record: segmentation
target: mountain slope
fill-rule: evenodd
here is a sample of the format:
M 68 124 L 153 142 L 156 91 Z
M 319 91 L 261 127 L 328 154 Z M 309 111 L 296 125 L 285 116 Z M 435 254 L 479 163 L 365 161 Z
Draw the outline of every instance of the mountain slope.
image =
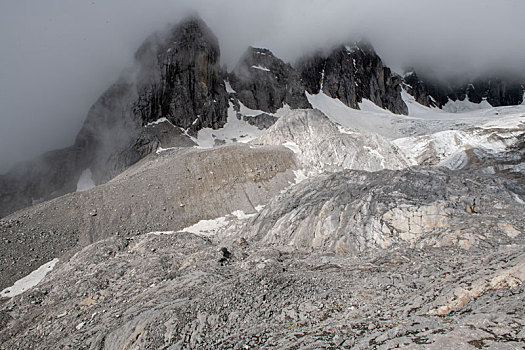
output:
M 17 212 L 0 221 L 0 233 L 2 240 L 0 246 L 0 290 L 50 260 L 60 257 L 94 242 L 117 234 L 125 236 L 138 234 L 148 231 L 181 229 L 204 219 L 211 219 L 239 210 L 254 212 L 256 207 L 264 203 L 290 185 L 296 179 L 293 170 L 297 169 L 293 152 L 283 147 L 266 147 L 252 148 L 248 145 L 236 144 L 205 150 L 182 148 L 151 155 L 109 182 L 88 191 L 72 193 Z
M 73 148 L 48 153 L 37 172 L 29 162 L 11 178 L 0 178 L 9 195 L 1 198 L 7 206 L 12 199 L 15 207 L 43 188 L 48 197 L 79 190 L 15 212 L 0 220 L 0 349 L 50 348 L 101 349 L 333 348 L 374 349 L 479 348 L 516 349 L 525 345 L 525 253 L 525 106 L 492 107 L 486 103 L 449 101 L 443 109 L 419 86 L 409 86 L 388 70 L 369 45 L 342 46 L 325 55 L 310 57 L 294 68 L 264 49 L 251 49 L 229 76 L 218 67 L 218 43 L 199 19 L 189 19 L 167 33 L 151 36 L 137 53 L 137 65 L 96 102 Z M 239 81 L 242 71 L 248 71 L 247 79 Z M 33 173 L 27 180 L 15 177 Z
M 112 237 L 88 246 L 54 269 L 38 287 L 7 301 L 0 308 L 0 348 L 75 346 L 82 348 L 103 349 L 166 347 L 198 349 L 255 347 L 260 348 L 334 347 L 358 349 L 404 347 L 414 348 L 491 346 L 497 348 L 520 348 L 525 340 L 523 332 L 524 246 L 522 207 L 502 180 L 470 173 L 418 170 L 414 171 L 387 171 L 372 173 L 350 171 L 321 176 L 301 183 L 273 201 L 253 218 L 241 219 L 227 227 L 203 236 L 180 231 L 154 232 L 134 237 Z M 484 199 L 473 205 L 470 199 L 478 195 Z M 388 215 L 397 209 L 405 215 Z M 450 223 L 456 231 L 446 230 Z

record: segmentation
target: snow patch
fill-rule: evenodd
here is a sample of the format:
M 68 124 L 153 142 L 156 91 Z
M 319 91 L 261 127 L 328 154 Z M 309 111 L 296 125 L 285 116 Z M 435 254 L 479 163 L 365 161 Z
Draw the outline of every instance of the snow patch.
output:
M 408 93 L 405 89 L 402 89 L 401 95 L 402 99 L 408 107 L 409 116 L 418 116 L 427 115 L 435 113 L 440 113 L 442 112 L 438 107 L 431 108 L 423 105 L 417 102 L 413 96 Z
M 159 146 L 156 151 L 156 154 L 160 154 L 164 152 L 172 150 L 178 148 L 176 147 L 163 148 Z
M 395 115 L 389 111 L 377 107 L 371 107 L 369 103 L 365 101 L 362 107 L 369 110 L 357 110 L 349 107 L 339 100 L 331 97 L 321 92 L 315 95 L 305 93 L 308 99 L 313 108 L 321 111 L 331 120 L 336 123 L 341 125 L 347 129 L 344 133 L 351 131 L 357 131 L 369 133 L 377 133 L 389 138 L 399 137 L 400 135 L 393 134 L 391 123 L 396 119 L 402 119 L 408 117 Z
M 256 116 L 265 113 L 264 111 L 260 110 L 255 110 L 250 108 L 246 106 L 241 102 L 239 100 L 240 111 L 239 111 L 242 115 L 247 116 Z
M 231 86 L 229 82 L 230 81 L 225 81 L 225 85 L 227 93 L 236 93 L 236 92 Z
M 83 171 L 77 183 L 77 187 L 76 192 L 80 192 L 89 190 L 95 187 L 96 185 L 92 178 L 92 173 L 90 169 L 88 168 Z
M 163 117 L 161 118 L 160 118 L 155 121 L 149 123 L 145 126 L 147 127 L 155 125 L 162 123 L 167 122 L 171 124 L 171 123 L 167 118 Z
M 294 170 L 293 172 L 295 176 L 295 184 L 299 184 L 301 182 L 307 179 L 309 177 L 303 172 L 305 171 L 299 170 Z
M 204 128 L 199 130 L 197 138 L 191 137 L 192 140 L 197 144 L 199 148 L 211 148 L 216 144 L 215 140 L 221 140 L 225 143 L 229 143 L 238 142 L 247 143 L 260 136 L 264 131 L 253 125 L 251 125 L 246 121 L 237 117 L 237 113 L 234 109 L 231 103 L 228 110 L 228 117 L 227 122 L 224 127 L 216 130 L 209 128 Z M 239 103 L 240 108 L 239 112 L 241 116 L 254 117 L 263 114 L 268 114 L 273 116 L 279 118 L 290 112 L 291 110 L 290 106 L 286 104 L 274 113 L 269 113 L 259 110 L 250 109 L 240 102 Z M 165 150 L 163 148 L 160 152 Z
M 510 115 L 506 116 L 487 122 L 480 126 L 481 128 L 486 129 L 503 129 L 501 128 L 510 129 L 525 129 L 525 115 L 521 114 L 516 115 Z
M 375 112 L 380 113 L 393 114 L 392 112 L 382 108 L 378 106 L 373 102 L 372 101 L 367 99 L 363 99 L 361 103 L 358 104 L 361 111 Z
M 224 217 L 220 217 L 215 219 L 209 220 L 202 220 L 191 226 L 185 228 L 180 231 L 193 233 L 200 236 L 210 237 L 215 235 L 217 230 L 227 225 L 229 221 Z
M 171 235 L 176 233 L 176 231 L 156 231 L 152 232 L 146 233 L 146 235 L 159 235 L 157 236 L 164 235 Z
M 296 154 L 300 154 L 302 153 L 299 147 L 296 143 L 291 141 L 286 141 L 288 142 L 283 143 L 283 145 L 291 150 Z
M 260 136 L 263 131 L 243 120 L 237 119 L 237 113 L 231 104 L 228 110 L 228 117 L 227 122 L 224 127 L 216 130 L 209 128 L 204 128 L 199 131 L 197 137 L 191 139 L 201 148 L 211 148 L 216 144 L 215 140 L 223 140 L 225 143 L 240 142 L 246 143 Z M 259 112 L 254 115 L 260 114 Z
M 345 50 L 346 50 L 348 54 L 352 54 L 353 53 L 357 50 L 359 49 L 359 47 L 355 45 L 351 46 L 345 45 Z
M 59 260 L 60 259 L 53 259 L 53 260 L 39 267 L 39 268 L 23 278 L 15 282 L 13 286 L 7 288 L 0 292 L 0 297 L 6 297 L 10 298 L 20 294 L 30 289 L 35 286 L 43 280 L 47 273 L 51 271 Z
M 252 65 L 251 68 L 264 71 L 267 72 L 271 72 L 271 70 L 265 67 L 258 65 Z
M 256 215 L 254 214 L 247 214 L 243 212 L 245 211 L 239 210 L 233 212 L 230 214 L 236 217 L 236 218 L 241 220 L 244 219 L 250 218 Z M 256 210 L 258 209 L 256 208 L 255 208 Z
M 466 96 L 464 100 L 460 100 L 454 101 L 450 100 L 442 107 L 443 111 L 451 113 L 461 113 L 470 111 L 474 111 L 484 109 L 492 108 L 492 107 L 485 98 L 481 103 L 474 103 L 469 100 Z
M 184 228 L 178 232 L 188 232 L 193 233 L 197 235 L 207 237 L 211 237 L 216 235 L 218 230 L 226 226 L 233 220 L 242 220 L 250 218 L 257 214 L 246 214 L 241 210 L 237 210 L 226 216 L 220 217 L 214 219 L 206 220 L 202 220 L 191 226 Z

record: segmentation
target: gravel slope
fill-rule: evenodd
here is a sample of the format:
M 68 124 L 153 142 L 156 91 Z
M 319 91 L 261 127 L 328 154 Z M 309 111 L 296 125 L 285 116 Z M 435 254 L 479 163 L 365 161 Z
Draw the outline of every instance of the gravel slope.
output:
M 283 147 L 271 147 L 253 148 L 247 145 L 236 144 L 206 150 L 191 148 L 178 149 L 151 156 L 135 165 L 111 181 L 86 192 L 73 193 L 17 212 L 0 220 L 0 291 L 50 260 L 70 256 L 71 252 L 102 239 L 117 235 L 125 236 L 160 230 L 177 230 L 191 225 L 203 219 L 210 219 L 222 216 L 241 209 L 247 213 L 255 212 L 255 207 L 264 203 L 294 182 L 295 159 L 293 152 Z

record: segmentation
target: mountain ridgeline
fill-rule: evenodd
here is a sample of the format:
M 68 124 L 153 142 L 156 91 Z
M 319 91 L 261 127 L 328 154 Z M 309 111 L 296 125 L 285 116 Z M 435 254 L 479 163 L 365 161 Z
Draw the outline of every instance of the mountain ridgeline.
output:
M 450 100 L 469 98 L 473 102 L 480 102 L 485 99 L 494 106 L 520 104 L 523 100 L 523 82 L 499 79 L 483 80 L 453 88 L 422 80 L 415 72 L 402 77 L 394 73 L 385 65 L 369 43 L 363 41 L 336 47 L 326 54 L 315 54 L 301 58 L 293 65 L 282 61 L 269 50 L 250 47 L 232 71 L 228 73 L 220 64 L 220 50 L 217 38 L 202 20 L 192 17 L 164 31 L 153 34 L 136 51 L 134 64 L 91 106 L 85 121 L 72 146 L 49 152 L 32 161 L 19 164 L 6 174 L 0 176 L 0 217 L 40 201 L 51 199 L 76 190 L 79 179 L 88 168 L 96 185 L 106 182 L 160 147 L 190 147 L 195 145 L 191 138 L 204 128 L 220 129 L 227 123 L 230 105 L 238 112 L 240 103 L 249 108 L 271 114 L 288 105 L 292 109 L 311 108 L 307 95 L 323 93 L 342 102 L 352 108 L 358 109 L 363 99 L 368 99 L 380 107 L 397 114 L 409 114 L 401 93 L 404 87 L 419 103 L 428 106 L 442 107 Z M 267 128 L 275 121 L 275 117 L 262 113 L 258 125 Z M 154 123 L 162 118 L 170 123 Z
M 471 102 L 478 104 L 485 100 L 494 107 L 514 105 L 518 105 L 524 102 L 525 82 L 525 78 L 517 76 L 488 76 L 448 83 L 439 82 L 436 78 L 419 75 L 415 70 L 411 70 L 404 75 L 404 86 L 408 93 L 415 97 L 416 101 L 421 104 L 430 107 L 436 107 L 441 108 L 450 101 L 462 101 L 466 99 Z

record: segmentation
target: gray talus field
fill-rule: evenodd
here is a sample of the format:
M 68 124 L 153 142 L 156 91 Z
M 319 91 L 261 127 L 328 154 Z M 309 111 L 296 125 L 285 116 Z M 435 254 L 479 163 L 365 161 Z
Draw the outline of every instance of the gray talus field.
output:
M 225 215 L 239 209 L 249 213 L 290 185 L 295 179 L 293 172 L 296 166 L 293 152 L 283 147 L 265 147 L 253 148 L 247 145 L 237 144 L 206 150 L 183 148 L 164 152 L 159 155 L 154 154 L 126 171 L 111 181 L 86 192 L 77 192 L 16 212 L 0 221 L 0 229 L 2 240 L 0 256 L 0 289 L 5 288 L 46 262 L 97 241 L 115 235 L 130 235 L 159 230 L 178 230 L 204 219 L 209 219 Z

